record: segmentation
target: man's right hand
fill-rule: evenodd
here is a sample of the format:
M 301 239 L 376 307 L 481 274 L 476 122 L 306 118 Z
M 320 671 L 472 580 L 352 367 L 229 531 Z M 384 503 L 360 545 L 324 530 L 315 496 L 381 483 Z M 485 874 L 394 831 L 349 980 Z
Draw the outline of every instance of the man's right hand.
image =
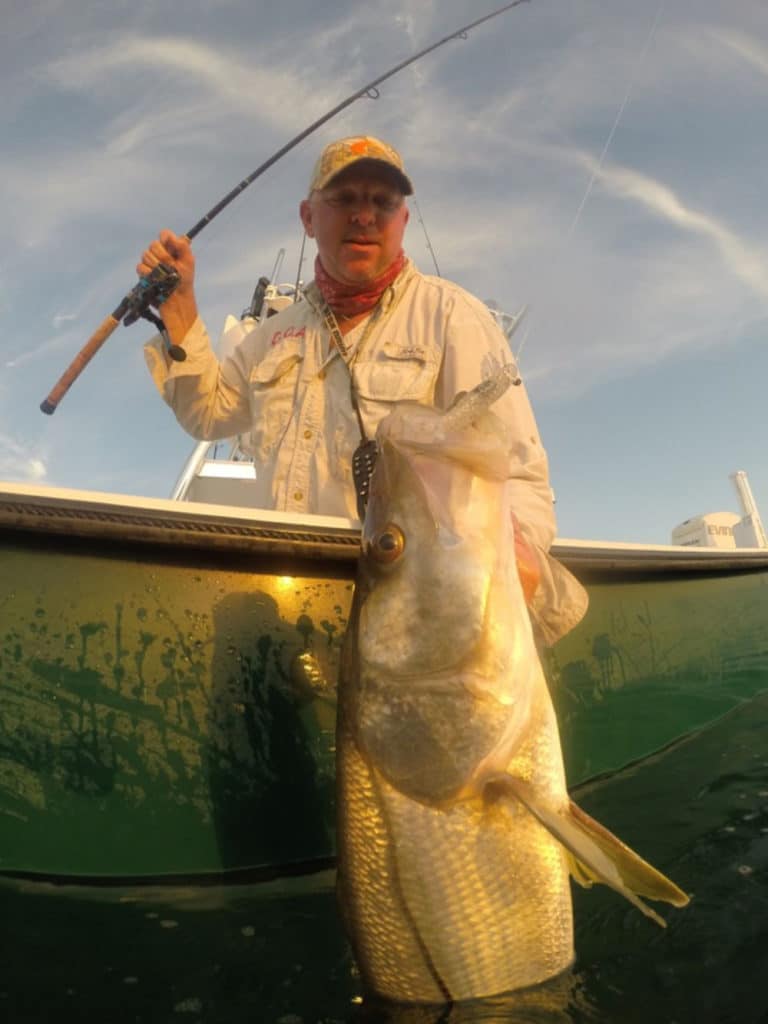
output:
M 185 236 L 179 236 L 165 228 L 143 253 L 141 259 L 136 268 L 140 276 L 147 276 L 160 262 L 172 267 L 179 273 L 180 281 L 176 288 L 160 307 L 160 314 L 172 343 L 180 346 L 198 315 L 194 287 L 195 261 L 190 242 Z

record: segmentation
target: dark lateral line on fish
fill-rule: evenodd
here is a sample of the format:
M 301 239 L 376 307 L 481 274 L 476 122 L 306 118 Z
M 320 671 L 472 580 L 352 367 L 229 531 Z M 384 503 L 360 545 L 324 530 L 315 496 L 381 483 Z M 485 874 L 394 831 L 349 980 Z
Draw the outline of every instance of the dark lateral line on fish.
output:
M 224 885 L 264 883 L 281 879 L 318 874 L 336 867 L 336 857 L 326 857 L 280 865 L 258 866 L 202 873 L 181 873 L 146 875 L 80 875 L 22 870 L 0 869 L 0 880 L 34 882 L 65 887 L 86 886 L 100 888 L 141 887 L 152 887 L 156 888 L 188 885 L 203 888 Z
M 398 880 L 398 894 L 403 915 L 409 922 L 414 938 L 426 965 L 450 1010 L 454 1002 L 453 997 L 445 981 L 438 970 L 430 954 L 426 944 L 412 915 L 404 899 L 401 895 L 400 885 Z M 392 822 L 388 818 L 386 807 L 378 780 L 372 774 L 371 778 L 372 786 L 377 792 L 379 810 L 391 836 L 393 833 Z M 396 878 L 400 875 L 399 867 L 395 858 L 391 857 Z

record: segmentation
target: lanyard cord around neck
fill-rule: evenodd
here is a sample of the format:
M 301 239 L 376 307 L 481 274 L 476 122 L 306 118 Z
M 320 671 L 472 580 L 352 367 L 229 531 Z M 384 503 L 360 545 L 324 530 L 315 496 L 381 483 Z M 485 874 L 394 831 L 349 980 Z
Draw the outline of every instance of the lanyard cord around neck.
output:
M 351 402 L 357 419 L 362 441 L 367 442 L 368 440 L 358 402 L 355 381 L 352 369 L 354 363 L 358 355 L 367 341 L 382 311 L 381 301 L 374 308 L 367 322 L 363 332 L 356 346 L 354 353 L 351 353 L 343 338 L 336 318 L 329 305 L 325 302 L 322 312 L 324 322 L 350 375 L 350 390 Z
M 357 397 L 355 382 L 352 368 L 355 360 L 368 339 L 382 311 L 380 300 L 369 319 L 353 353 L 351 353 L 343 338 L 335 316 L 326 302 L 322 311 L 324 322 L 350 375 L 350 391 L 351 403 L 356 416 L 361 437 L 361 441 L 352 456 L 352 475 L 357 501 L 358 517 L 363 520 L 370 490 L 370 482 L 377 456 L 376 441 L 367 437 Z

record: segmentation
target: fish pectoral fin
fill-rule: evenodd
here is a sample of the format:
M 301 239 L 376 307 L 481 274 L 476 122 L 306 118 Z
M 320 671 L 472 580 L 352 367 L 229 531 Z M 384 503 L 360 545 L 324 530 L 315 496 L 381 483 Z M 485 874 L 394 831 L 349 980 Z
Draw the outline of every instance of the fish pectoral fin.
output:
M 567 849 L 566 854 L 570 875 L 582 888 L 591 888 L 594 883 L 601 881 Z
M 690 898 L 669 879 L 649 864 L 608 830 L 570 800 L 566 808 L 555 807 L 538 797 L 535 788 L 528 783 L 505 775 L 503 784 L 568 851 L 570 868 L 575 880 L 585 887 L 597 882 L 607 885 L 622 895 L 647 916 L 663 927 L 667 924 L 641 897 L 667 902 L 677 907 L 685 906 Z M 502 779 L 494 779 L 497 785 Z

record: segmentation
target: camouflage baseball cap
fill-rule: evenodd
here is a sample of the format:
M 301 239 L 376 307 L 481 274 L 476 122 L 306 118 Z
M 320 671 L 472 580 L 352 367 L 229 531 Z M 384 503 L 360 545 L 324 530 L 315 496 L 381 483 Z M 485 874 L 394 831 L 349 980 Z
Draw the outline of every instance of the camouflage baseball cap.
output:
M 404 195 L 412 195 L 414 190 L 411 182 L 405 172 L 400 154 L 392 147 L 377 138 L 366 136 L 356 136 L 345 138 L 329 144 L 323 150 L 314 168 L 310 184 L 310 192 L 324 188 L 340 173 L 356 163 L 362 162 L 385 165 L 393 174 L 393 178 Z

